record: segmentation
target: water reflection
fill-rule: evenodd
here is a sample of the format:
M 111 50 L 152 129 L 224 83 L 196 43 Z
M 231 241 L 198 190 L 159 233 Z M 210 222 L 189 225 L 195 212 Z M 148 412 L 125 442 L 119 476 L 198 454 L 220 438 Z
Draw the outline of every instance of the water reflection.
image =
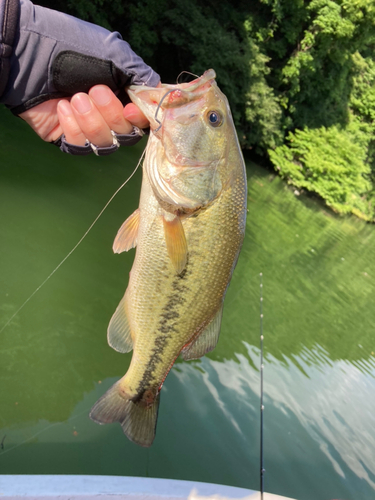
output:
M 198 362 L 180 363 L 172 370 L 163 389 L 157 437 L 151 450 L 143 450 L 128 441 L 122 434 L 120 426 L 115 425 L 100 427 L 88 420 L 88 409 L 101 393 L 114 382 L 114 378 L 107 379 L 84 397 L 66 422 L 51 424 L 44 421 L 21 429 L 16 426 L 1 430 L 7 435 L 5 454 L 0 452 L 0 471 L 10 473 L 16 469 L 20 473 L 78 473 L 90 473 L 94 470 L 106 474 L 145 475 L 209 481 L 257 488 L 259 426 L 259 373 L 255 367 L 259 365 L 259 349 L 244 342 L 247 355 L 240 354 L 223 362 L 205 358 Z M 267 467 L 267 486 L 270 491 L 286 492 L 302 499 L 326 498 L 328 490 L 337 495 L 340 490 L 330 478 L 333 472 L 342 478 L 341 493 L 346 498 L 358 498 L 358 491 L 362 492 L 361 499 L 372 498 L 374 485 L 374 427 L 375 403 L 372 397 L 375 381 L 373 364 L 370 377 L 350 363 L 343 361 L 332 362 L 320 345 L 311 350 L 303 349 L 303 355 L 279 360 L 268 353 L 265 362 L 265 455 Z M 320 470 L 320 480 L 310 493 L 306 493 L 306 472 L 312 467 Z M 112 454 L 112 460 L 97 467 L 97 459 L 104 452 Z M 299 480 L 294 479 L 290 486 L 290 467 L 298 465 Z M 72 453 L 79 455 L 80 460 L 71 460 Z M 60 458 L 56 463 L 53 459 L 57 452 Z M 368 486 L 364 487 L 360 480 L 365 481 Z M 91 456 L 85 456 L 89 449 Z
M 375 401 L 373 397 L 375 386 L 375 364 L 371 364 L 371 376 L 346 361 L 331 361 L 324 350 L 318 345 L 311 351 L 305 348 L 300 356 L 284 357 L 282 362 L 268 353 L 265 363 L 265 416 L 267 484 L 271 491 L 281 491 L 280 486 L 297 498 L 328 498 L 329 490 L 333 496 L 338 496 L 342 487 L 341 496 L 356 499 L 361 491 L 361 498 L 373 498 L 375 486 L 375 439 L 373 431 L 375 427 Z M 259 349 L 246 343 L 247 356 L 238 354 L 237 359 L 223 362 L 203 360 L 198 367 L 206 372 L 203 378 L 206 388 L 215 399 L 216 405 L 226 416 L 226 430 L 233 440 L 238 431 L 249 446 L 248 437 L 254 438 L 253 431 L 249 433 L 249 424 L 257 426 L 259 407 L 259 373 L 252 367 L 259 366 Z M 306 466 L 314 475 L 320 470 L 320 480 L 308 495 L 303 471 Z M 297 466 L 299 477 L 292 480 L 293 487 L 284 480 L 290 476 L 290 468 Z M 340 487 L 332 488 L 330 476 L 334 473 L 343 479 Z M 251 452 L 253 463 L 257 458 L 256 449 Z M 219 389 L 213 392 L 212 385 Z M 184 367 L 183 373 L 189 369 Z
M 273 335 L 267 345 L 267 350 L 281 361 L 284 355 L 300 354 L 305 345 L 311 351 L 317 343 L 323 347 L 332 360 L 345 359 L 363 366 L 370 360 L 374 353 L 373 332 L 375 328 L 375 312 L 373 307 L 375 267 L 373 248 L 375 237 L 374 227 L 353 218 L 339 218 L 321 209 L 314 200 L 305 197 L 302 204 L 282 182 L 253 165 L 249 165 L 249 212 L 245 245 L 236 270 L 234 283 L 229 290 L 226 306 L 233 305 L 225 318 L 229 339 L 247 335 L 250 342 L 254 344 L 257 331 L 259 304 L 258 272 L 264 273 L 265 328 Z M 216 351 L 217 359 L 228 356 L 233 349 L 230 340 L 225 344 L 227 348 Z
M 107 379 L 86 394 L 65 422 L 55 423 L 42 422 L 22 428 L 15 426 L 1 430 L 7 434 L 6 448 L 0 455 L 0 471 L 8 474 L 15 470 L 20 473 L 94 473 L 166 477 L 201 480 L 256 488 L 259 454 L 259 372 L 254 366 L 259 366 L 259 349 L 244 342 L 247 355 L 239 354 L 233 359 L 218 361 L 204 358 L 200 361 L 178 364 L 171 372 L 163 389 L 157 436 L 154 446 L 149 450 L 139 448 L 125 438 L 119 425 L 98 426 L 88 419 L 88 411 L 99 395 L 114 382 L 114 378 Z M 375 404 L 373 397 L 375 381 L 373 364 L 371 377 L 350 363 L 343 361 L 332 362 L 320 345 L 311 350 L 304 349 L 301 356 L 279 360 L 268 353 L 265 362 L 265 440 L 266 484 L 268 490 L 308 500 L 340 496 L 355 500 L 361 491 L 361 499 L 372 499 L 375 486 L 374 444 Z M 312 490 L 306 490 L 310 474 L 320 474 Z M 331 481 L 333 473 L 342 481 Z
M 375 389 L 375 362 L 371 366 L 371 377 L 347 361 L 331 361 L 324 350 L 318 344 L 311 352 L 305 348 L 302 354 L 291 359 L 285 357 L 283 364 L 271 355 L 267 356 L 266 369 L 265 392 L 274 406 L 285 413 L 292 412 L 306 431 L 319 445 L 321 452 L 325 454 L 332 464 L 337 474 L 345 478 L 345 466 L 354 472 L 358 478 L 364 479 L 375 489 L 375 468 L 375 437 L 372 431 L 375 427 L 375 401 L 372 395 Z M 258 357 L 256 350 L 248 345 L 248 353 L 253 359 Z

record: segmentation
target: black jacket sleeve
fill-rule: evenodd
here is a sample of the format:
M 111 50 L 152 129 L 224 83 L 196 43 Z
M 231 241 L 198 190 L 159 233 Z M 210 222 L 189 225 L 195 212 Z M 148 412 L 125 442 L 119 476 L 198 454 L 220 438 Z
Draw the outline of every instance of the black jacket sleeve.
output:
M 10 108 L 14 114 L 18 114 L 49 99 L 70 96 L 79 91 L 87 92 L 94 84 L 107 84 L 114 92 L 130 84 L 156 86 L 160 78 L 130 47 L 116 31 L 112 33 L 103 28 L 62 13 L 35 5 L 29 0 L 0 0 L 0 26 L 1 32 L 0 45 L 1 49 L 0 56 L 1 63 L 0 80 L 0 101 Z

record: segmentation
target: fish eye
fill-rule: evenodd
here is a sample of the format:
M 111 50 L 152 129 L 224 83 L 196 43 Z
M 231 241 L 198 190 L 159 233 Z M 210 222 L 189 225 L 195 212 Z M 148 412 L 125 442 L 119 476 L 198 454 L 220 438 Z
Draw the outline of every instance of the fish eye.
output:
M 222 124 L 223 120 L 222 114 L 217 111 L 209 111 L 207 114 L 208 120 L 210 125 L 214 127 L 218 127 Z

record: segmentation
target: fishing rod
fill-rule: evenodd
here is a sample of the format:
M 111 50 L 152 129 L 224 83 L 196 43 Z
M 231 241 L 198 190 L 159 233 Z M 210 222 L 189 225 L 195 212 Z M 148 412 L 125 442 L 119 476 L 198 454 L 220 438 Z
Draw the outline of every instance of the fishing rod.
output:
M 264 274 L 260 273 L 260 486 L 261 500 L 263 500 L 264 490 L 264 475 L 265 471 L 264 466 L 264 452 L 263 441 L 264 435 L 263 416 L 264 412 L 263 395 L 263 379 L 264 377 L 263 372 L 264 368 L 263 359 L 263 299 L 263 275 Z

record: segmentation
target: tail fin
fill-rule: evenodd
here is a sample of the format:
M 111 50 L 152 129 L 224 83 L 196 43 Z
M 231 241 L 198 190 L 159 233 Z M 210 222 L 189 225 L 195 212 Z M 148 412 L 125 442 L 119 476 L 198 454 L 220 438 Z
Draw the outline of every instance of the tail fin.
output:
M 97 401 L 91 410 L 90 414 L 90 418 L 94 421 L 100 424 L 112 423 L 117 421 L 120 422 L 126 436 L 133 442 L 144 447 L 150 447 L 155 437 L 156 428 L 159 404 L 160 400 L 160 394 L 158 394 L 153 405 L 148 408 L 143 407 L 129 400 L 125 399 L 120 395 L 119 386 L 119 382 L 117 382 Z

